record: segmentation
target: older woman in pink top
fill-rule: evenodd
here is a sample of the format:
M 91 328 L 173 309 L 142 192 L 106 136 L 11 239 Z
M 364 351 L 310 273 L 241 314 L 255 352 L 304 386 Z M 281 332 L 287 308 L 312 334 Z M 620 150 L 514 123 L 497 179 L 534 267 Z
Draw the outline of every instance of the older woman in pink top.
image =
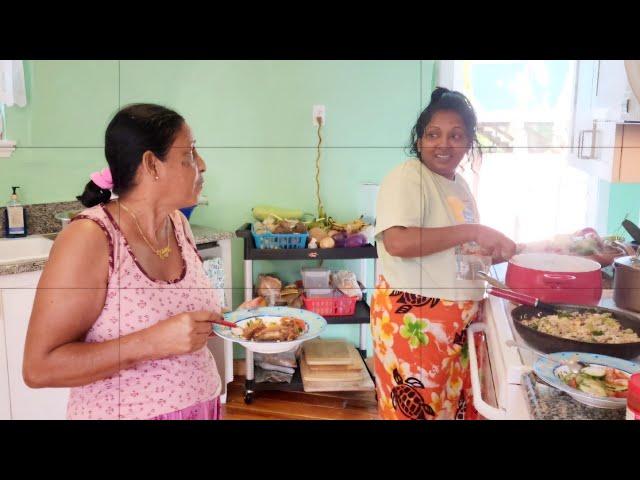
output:
M 221 383 L 213 357 L 206 345 L 212 330 L 212 323 L 221 319 L 219 298 L 204 273 L 188 222 L 178 209 L 194 205 L 202 188 L 205 163 L 196 150 L 191 130 L 183 118 L 172 110 L 151 103 L 126 106 L 116 114 L 106 130 L 105 153 L 109 167 L 93 175 L 79 199 L 87 208 L 58 236 L 40 280 L 27 335 L 23 369 L 24 381 L 31 387 L 72 387 L 68 407 L 68 419 L 217 419 L 220 415 L 219 395 Z M 110 201 L 112 190 L 120 198 Z

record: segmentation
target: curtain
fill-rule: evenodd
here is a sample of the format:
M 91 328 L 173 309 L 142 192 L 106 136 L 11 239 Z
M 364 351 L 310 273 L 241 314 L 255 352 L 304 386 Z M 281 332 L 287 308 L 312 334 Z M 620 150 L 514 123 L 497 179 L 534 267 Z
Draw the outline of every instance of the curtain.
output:
M 27 102 L 23 65 L 23 60 L 0 60 L 0 102 L 8 107 L 14 106 L 25 107 Z

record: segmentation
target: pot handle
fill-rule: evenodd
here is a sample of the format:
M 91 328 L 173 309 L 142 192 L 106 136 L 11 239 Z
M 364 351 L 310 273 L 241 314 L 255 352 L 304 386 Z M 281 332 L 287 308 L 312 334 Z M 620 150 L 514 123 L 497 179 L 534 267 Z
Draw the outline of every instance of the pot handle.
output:
M 635 256 L 636 254 L 635 250 L 629 245 L 626 244 L 617 240 L 612 243 L 619 248 L 627 255 L 631 256 Z
M 548 283 L 559 284 L 568 283 L 576 280 L 576 276 L 567 274 L 549 274 L 547 273 L 543 275 L 543 282 Z
M 521 293 L 511 290 L 507 290 L 499 288 L 493 287 L 487 288 L 487 293 L 491 295 L 515 302 L 516 303 L 536 307 L 538 303 L 538 299 L 534 297 Z

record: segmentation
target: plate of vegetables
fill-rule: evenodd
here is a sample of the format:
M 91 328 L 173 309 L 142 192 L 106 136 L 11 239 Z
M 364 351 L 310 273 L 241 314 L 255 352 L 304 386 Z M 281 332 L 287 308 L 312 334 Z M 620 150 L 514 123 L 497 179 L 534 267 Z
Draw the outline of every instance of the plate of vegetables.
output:
M 629 376 L 640 371 L 640 365 L 634 362 L 603 355 L 578 352 L 561 352 L 548 355 L 558 363 L 541 358 L 534 363 L 534 371 L 539 378 L 548 384 L 568 394 L 577 401 L 586 405 L 599 408 L 616 409 L 625 408 Z M 579 372 L 573 373 L 563 361 L 574 360 L 585 365 Z
M 314 338 L 320 335 L 326 327 L 327 323 L 323 317 L 311 311 L 287 307 L 262 307 L 248 310 L 238 310 L 224 314 L 224 319 L 228 322 L 235 324 L 235 328 L 214 324 L 213 329 L 215 333 L 223 338 L 237 343 L 253 352 L 270 354 L 294 350 L 303 342 Z

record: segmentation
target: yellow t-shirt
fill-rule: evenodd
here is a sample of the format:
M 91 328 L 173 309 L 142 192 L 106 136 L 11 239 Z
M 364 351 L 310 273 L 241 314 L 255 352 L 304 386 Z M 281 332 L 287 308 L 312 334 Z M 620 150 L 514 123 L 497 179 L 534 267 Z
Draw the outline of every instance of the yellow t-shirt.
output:
M 381 260 L 382 273 L 392 288 L 428 297 L 433 297 L 455 301 L 470 300 L 482 300 L 484 293 L 484 282 L 479 280 L 461 280 L 458 274 L 458 264 L 456 258 L 456 247 L 422 257 L 406 258 L 391 256 L 385 249 L 382 234 L 386 229 L 396 226 L 433 228 L 450 226 L 463 223 L 477 223 L 479 219 L 476 203 L 467 184 L 461 175 L 456 175 L 453 181 L 431 171 L 418 159 L 412 157 L 392 170 L 381 183 L 377 199 L 375 232 L 378 256 Z

